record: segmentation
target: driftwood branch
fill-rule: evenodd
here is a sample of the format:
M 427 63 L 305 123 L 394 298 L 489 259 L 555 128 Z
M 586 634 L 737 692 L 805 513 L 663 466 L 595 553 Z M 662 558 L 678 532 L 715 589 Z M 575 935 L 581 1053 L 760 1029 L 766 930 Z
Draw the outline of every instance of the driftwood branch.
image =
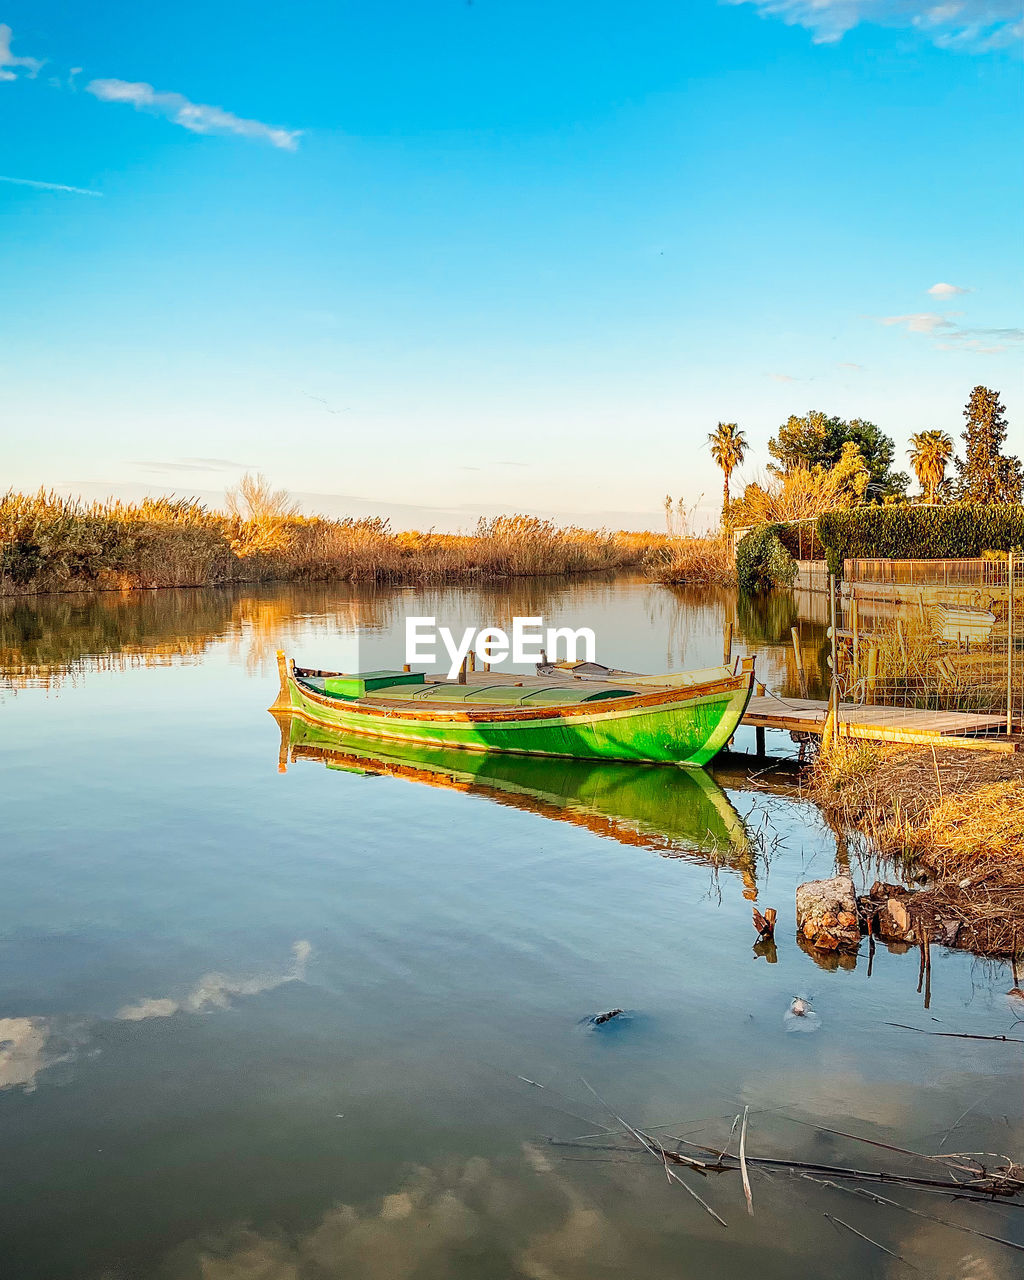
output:
M 703 1169 L 701 1162 L 689 1160 L 675 1153 L 670 1153 L 657 1142 L 632 1127 L 607 1104 L 584 1078 L 583 1083 L 599 1102 L 606 1107 L 623 1128 L 636 1139 L 644 1149 L 661 1161 L 668 1180 L 677 1182 L 714 1219 L 723 1227 L 727 1227 L 726 1221 L 700 1197 L 680 1176 L 669 1169 L 669 1162 L 687 1165 L 692 1168 Z
M 739 1161 L 745 1198 L 749 1215 L 754 1216 L 751 1191 L 746 1158 L 746 1139 L 749 1107 L 745 1105 L 744 1109 L 739 1144 Z

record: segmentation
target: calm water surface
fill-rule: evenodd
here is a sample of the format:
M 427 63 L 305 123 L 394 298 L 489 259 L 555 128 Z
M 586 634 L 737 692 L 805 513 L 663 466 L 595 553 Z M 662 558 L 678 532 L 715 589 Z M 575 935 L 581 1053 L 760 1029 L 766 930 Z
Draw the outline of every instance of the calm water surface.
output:
M 1019 1252 L 797 1177 L 753 1175 L 754 1218 L 747 1217 L 737 1175 L 692 1180 L 729 1225 L 722 1229 L 652 1161 L 551 1143 L 631 1123 L 724 1145 L 736 1112 L 750 1106 L 748 1152 L 862 1167 L 898 1167 L 897 1158 L 814 1128 L 824 1126 L 922 1150 L 1022 1152 L 1020 1044 L 927 1037 L 888 1025 L 1014 1036 L 1008 969 L 935 950 L 930 1008 L 917 991 L 918 956 L 881 950 L 842 967 L 820 967 L 793 939 L 793 893 L 800 880 L 832 874 L 837 844 L 811 805 L 750 785 L 732 764 L 704 787 L 670 771 L 506 761 L 462 769 L 458 760 L 358 759 L 301 733 L 289 744 L 270 715 L 278 645 L 313 667 L 400 664 L 404 614 L 433 614 L 446 625 L 497 624 L 518 613 L 596 629 L 601 659 L 648 671 L 720 662 L 725 619 L 772 689 L 794 689 L 789 627 L 798 622 L 809 654 L 825 645 L 820 603 L 779 598 L 756 608 L 716 593 L 678 594 L 637 582 L 590 581 L 472 591 L 230 590 L 0 602 L 0 1157 L 3 1275 L 14 1280 L 353 1280 L 475 1278 L 898 1276 L 908 1268 L 824 1216 L 831 1213 L 933 1276 L 977 1280 L 1021 1274 Z M 894 1190 L 892 1200 L 1024 1244 L 1024 1214 L 1009 1207 L 971 1207 Z M 751 899 L 780 911 L 777 956 L 752 950 Z M 821 1025 L 811 1034 L 791 1034 L 783 1017 L 795 993 L 811 997 Z M 599 1028 L 586 1018 L 617 1006 L 627 1013 Z

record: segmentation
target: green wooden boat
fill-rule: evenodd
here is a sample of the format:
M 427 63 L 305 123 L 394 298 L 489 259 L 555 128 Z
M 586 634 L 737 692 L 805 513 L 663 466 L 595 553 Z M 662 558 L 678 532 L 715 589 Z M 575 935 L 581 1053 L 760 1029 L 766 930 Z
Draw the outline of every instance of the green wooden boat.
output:
M 422 672 L 380 671 L 353 674 L 298 667 L 279 650 L 280 693 L 271 711 L 291 713 L 313 724 L 372 738 L 473 751 L 704 766 L 726 745 L 741 720 L 753 689 L 753 658 L 743 659 L 736 668 L 721 666 L 695 672 L 645 676 L 601 668 L 597 680 L 577 667 L 551 668 L 536 676 L 463 671 L 459 681 L 429 678 Z
M 756 898 L 755 852 L 739 814 L 717 782 L 703 769 L 668 770 L 656 765 L 474 752 L 397 742 L 375 742 L 286 715 L 279 717 L 281 732 L 278 766 L 283 773 L 290 762 L 319 761 L 331 770 L 371 777 L 382 776 L 476 795 L 557 821 L 570 823 L 626 845 L 657 851 L 660 855 L 728 867 L 742 875 L 747 897 Z

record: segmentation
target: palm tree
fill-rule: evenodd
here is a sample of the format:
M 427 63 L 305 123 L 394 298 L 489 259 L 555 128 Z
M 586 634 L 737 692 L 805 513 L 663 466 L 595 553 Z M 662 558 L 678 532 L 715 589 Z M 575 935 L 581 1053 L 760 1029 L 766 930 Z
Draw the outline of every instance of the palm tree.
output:
M 719 422 L 716 430 L 708 435 L 712 457 L 724 474 L 723 526 L 728 528 L 729 522 L 730 480 L 733 470 L 743 463 L 748 446 L 744 433 L 733 423 L 725 423 Z
M 910 437 L 911 448 L 907 451 L 923 494 L 927 490 L 929 503 L 934 503 L 937 490 L 945 476 L 946 468 L 954 454 L 954 446 L 952 438 L 946 433 L 940 430 L 930 430 L 917 433 Z

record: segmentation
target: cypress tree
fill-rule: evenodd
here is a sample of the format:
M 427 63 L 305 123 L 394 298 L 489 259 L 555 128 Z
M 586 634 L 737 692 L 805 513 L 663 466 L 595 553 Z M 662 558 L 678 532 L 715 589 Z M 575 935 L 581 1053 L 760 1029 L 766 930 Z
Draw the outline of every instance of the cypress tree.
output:
M 1021 501 L 1024 476 L 1019 458 L 1001 453 L 1007 434 L 1005 411 L 997 392 L 979 385 L 973 389 L 964 411 L 967 426 L 961 436 L 965 443 L 965 457 L 956 459 L 958 478 L 958 496 L 961 501 L 990 504 L 1017 503 Z

